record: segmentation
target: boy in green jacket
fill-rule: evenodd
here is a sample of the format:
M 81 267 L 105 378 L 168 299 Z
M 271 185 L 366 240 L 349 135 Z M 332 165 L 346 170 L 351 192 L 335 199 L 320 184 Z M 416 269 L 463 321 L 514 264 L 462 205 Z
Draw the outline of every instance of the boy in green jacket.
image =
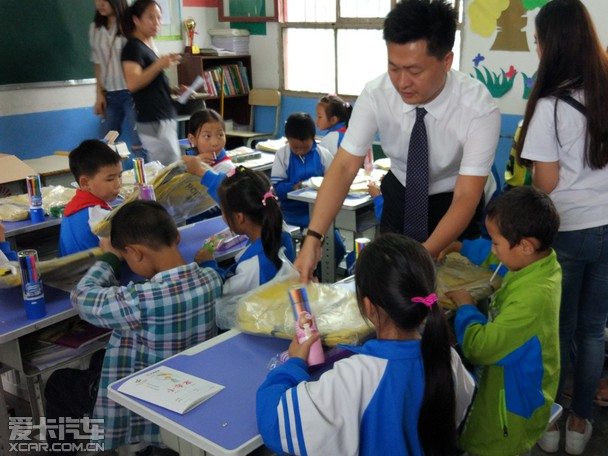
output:
M 519 187 L 504 193 L 487 207 L 486 227 L 492 239 L 492 251 L 509 270 L 502 282 L 502 286 L 493 296 L 488 317 L 479 312 L 471 295 L 465 291 L 455 291 L 447 294 L 458 306 L 455 322 L 456 335 L 465 357 L 473 364 L 482 366 L 478 389 L 458 445 L 470 455 L 499 456 L 517 455 L 527 452 L 539 440 L 546 428 L 558 386 L 559 372 L 559 349 L 558 332 L 559 306 L 561 294 L 561 269 L 551 245 L 559 227 L 559 217 L 553 204 L 547 195 L 531 187 Z

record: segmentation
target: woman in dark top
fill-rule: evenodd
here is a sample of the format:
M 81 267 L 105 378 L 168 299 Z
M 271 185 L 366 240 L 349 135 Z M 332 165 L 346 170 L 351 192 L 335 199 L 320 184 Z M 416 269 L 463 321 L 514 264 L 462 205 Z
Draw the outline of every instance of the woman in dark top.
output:
M 181 56 L 175 53 L 158 56 L 153 39 L 161 29 L 161 9 L 155 0 L 136 0 L 126 12 L 124 20 L 124 31 L 129 38 L 122 51 L 121 60 L 127 88 L 133 94 L 137 117 L 137 130 L 143 146 L 148 152 L 148 161 L 158 160 L 166 166 L 180 158 L 180 152 L 177 133 L 176 111 L 172 103 L 168 80 L 163 70 L 179 63 Z

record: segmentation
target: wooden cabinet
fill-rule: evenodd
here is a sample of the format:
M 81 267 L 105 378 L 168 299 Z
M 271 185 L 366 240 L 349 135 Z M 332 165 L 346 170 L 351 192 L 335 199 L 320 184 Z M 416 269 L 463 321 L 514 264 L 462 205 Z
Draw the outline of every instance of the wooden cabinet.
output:
M 234 84 L 234 90 L 225 90 L 223 116 L 225 120 L 233 120 L 236 124 L 249 125 L 250 119 L 250 107 L 248 103 L 248 89 L 252 86 L 251 55 L 219 56 L 195 55 L 186 53 L 178 67 L 178 84 L 190 85 L 197 76 L 212 71 L 217 68 L 232 68 L 232 72 L 225 73 L 227 89 L 231 88 L 229 84 Z M 207 107 L 220 112 L 221 108 L 220 95 L 213 95 L 205 99 Z M 234 71 L 235 66 L 243 69 L 238 73 L 242 76 L 240 81 Z M 215 80 L 216 88 L 219 94 L 219 81 Z M 247 82 L 242 81 L 245 73 L 247 78 Z

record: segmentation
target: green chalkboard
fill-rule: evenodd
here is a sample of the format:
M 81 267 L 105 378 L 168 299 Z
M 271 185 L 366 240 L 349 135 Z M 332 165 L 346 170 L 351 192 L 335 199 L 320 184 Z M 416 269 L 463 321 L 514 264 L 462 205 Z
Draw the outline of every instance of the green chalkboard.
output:
M 93 65 L 90 59 L 90 50 L 88 36 L 88 28 L 94 16 L 94 0 L 0 0 L 0 60 L 2 67 L 0 71 L 0 85 L 51 82 L 85 79 L 94 77 Z

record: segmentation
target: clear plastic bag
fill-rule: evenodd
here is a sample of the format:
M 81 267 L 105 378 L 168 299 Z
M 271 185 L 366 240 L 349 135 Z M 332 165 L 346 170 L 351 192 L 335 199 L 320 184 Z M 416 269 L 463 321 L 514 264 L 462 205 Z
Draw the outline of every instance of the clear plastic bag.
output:
M 294 318 L 288 295 L 288 289 L 299 284 L 299 274 L 292 264 L 283 256 L 283 265 L 273 280 L 238 298 L 234 310 L 235 326 L 242 331 L 255 334 L 269 335 L 289 339 L 294 335 Z M 324 345 L 332 347 L 338 344 L 360 344 L 374 333 L 373 326 L 361 316 L 355 294 L 341 286 L 332 284 L 309 283 L 307 289 L 311 309 Z
M 0 199 L 0 220 L 5 221 L 19 221 L 29 219 L 29 198 L 28 194 L 21 194 Z M 72 198 L 75 194 L 76 189 L 62 186 L 48 186 L 42 188 L 42 203 L 46 214 L 50 214 L 51 207 L 58 206 L 65 206 Z
M 200 182 L 200 178 L 187 172 L 185 166 L 182 162 L 175 162 L 159 171 L 152 182 L 156 199 L 170 214 L 177 224 L 181 224 L 189 218 L 204 212 L 217 204 L 209 195 L 207 189 Z M 115 208 L 108 216 L 93 227 L 93 232 L 100 237 L 108 237 L 110 233 L 110 223 L 114 213 L 119 208 Z M 123 204 L 139 198 L 139 189 L 135 188 L 134 192 L 126 198 Z
M 489 269 L 478 266 L 472 263 L 465 257 L 457 253 L 452 253 L 446 256 L 444 260 L 437 269 L 437 292 L 441 306 L 447 309 L 453 309 L 457 306 L 444 294 L 448 291 L 463 289 L 471 293 L 474 299 L 477 301 L 491 296 L 501 283 L 500 277 L 495 277 L 491 284 L 490 282 L 493 272 Z
M 43 260 L 38 263 L 38 271 L 44 283 L 50 285 L 68 292 L 72 289 L 103 252 L 99 247 L 87 250 L 62 257 L 48 260 Z M 19 266 L 17 262 L 11 262 L 4 265 L 5 267 L 10 268 L 12 273 L 0 276 L 0 288 L 9 288 L 20 286 L 22 281 Z

